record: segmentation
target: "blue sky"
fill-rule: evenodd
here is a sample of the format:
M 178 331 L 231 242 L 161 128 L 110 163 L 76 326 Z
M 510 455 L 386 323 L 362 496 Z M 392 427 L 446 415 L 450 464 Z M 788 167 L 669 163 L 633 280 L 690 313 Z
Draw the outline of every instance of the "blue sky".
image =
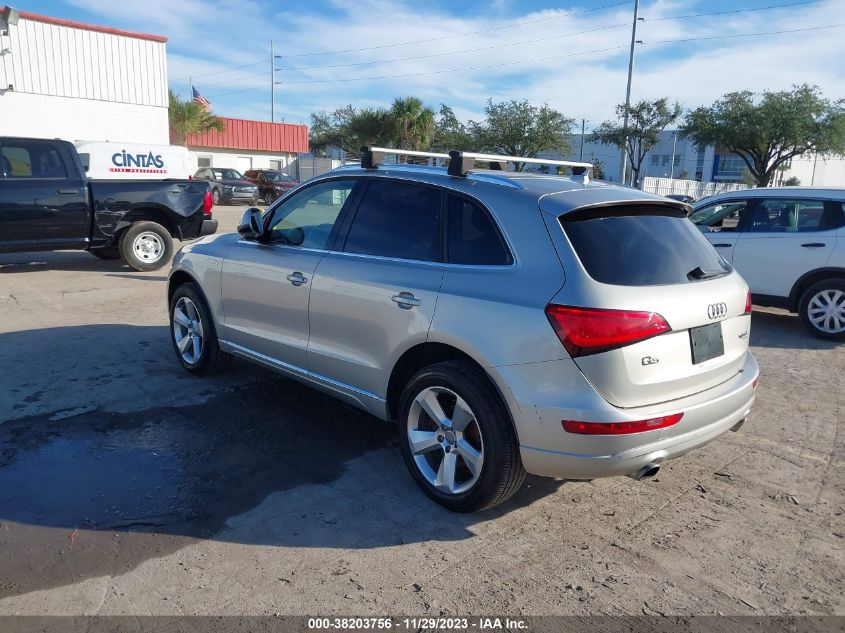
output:
M 387 105 L 395 96 L 418 95 L 436 109 L 445 102 L 462 118 L 481 118 L 485 100 L 528 99 L 535 103 L 547 103 L 575 119 L 586 118 L 590 127 L 612 116 L 614 105 L 624 101 L 633 0 L 485 0 L 342 0 L 299 2 L 200 0 L 44 0 L 15 3 L 19 9 L 75 20 L 168 36 L 168 74 L 174 90 L 188 96 L 188 76 L 220 115 L 270 120 L 270 40 L 274 40 L 278 58 L 275 71 L 277 120 L 308 123 L 310 112 L 352 104 L 358 106 Z M 636 63 L 632 99 L 668 96 L 689 107 L 708 103 L 729 91 L 779 89 L 805 82 L 818 84 L 829 98 L 845 98 L 845 0 L 823 0 L 786 7 L 742 12 L 736 10 L 791 4 L 796 0 L 642 0 Z M 753 37 L 723 37 L 774 31 L 793 32 Z M 732 11 L 736 13 L 691 17 L 684 16 Z

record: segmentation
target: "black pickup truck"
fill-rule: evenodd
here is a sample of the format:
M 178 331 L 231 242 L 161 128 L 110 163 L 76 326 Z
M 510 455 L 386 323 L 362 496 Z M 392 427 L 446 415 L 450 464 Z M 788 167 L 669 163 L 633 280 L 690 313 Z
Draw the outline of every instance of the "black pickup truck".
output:
M 155 270 L 170 262 L 173 251 L 173 239 L 191 239 L 216 232 L 217 223 L 212 217 L 212 196 L 207 182 L 194 180 L 89 180 L 74 146 L 67 141 L 29 138 L 0 137 L 0 252 L 52 250 L 86 250 L 103 259 L 123 259 L 128 266 L 139 271 Z

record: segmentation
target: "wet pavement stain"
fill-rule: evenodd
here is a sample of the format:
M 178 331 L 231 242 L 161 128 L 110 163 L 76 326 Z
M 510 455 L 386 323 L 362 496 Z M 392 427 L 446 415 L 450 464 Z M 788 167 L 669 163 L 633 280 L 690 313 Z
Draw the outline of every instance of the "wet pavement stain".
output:
M 48 414 L 15 419 L 0 425 L 0 597 L 79 582 L 85 578 L 122 573 L 149 559 L 171 553 L 199 539 L 213 538 L 223 530 L 227 519 L 252 509 L 272 493 L 303 485 L 334 481 L 345 472 L 344 462 L 395 443 L 395 427 L 294 382 L 270 376 L 254 384 L 216 395 L 202 405 L 152 408 L 137 413 L 119 414 L 96 410 L 65 417 Z

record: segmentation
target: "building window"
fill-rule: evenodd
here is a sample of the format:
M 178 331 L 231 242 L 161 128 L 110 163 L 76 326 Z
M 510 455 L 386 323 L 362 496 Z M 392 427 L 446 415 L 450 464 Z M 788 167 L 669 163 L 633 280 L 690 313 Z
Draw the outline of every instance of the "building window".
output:
M 652 166 L 659 166 L 659 159 L 660 159 L 659 155 L 655 154 L 653 154 L 651 158 L 651 162 Z
M 197 160 L 199 168 L 205 168 L 212 167 L 212 160 L 211 156 L 198 156 Z
M 282 160 L 278 159 L 276 160 L 269 160 L 269 164 L 270 168 L 276 170 L 280 170 L 284 167 L 284 163 Z
M 665 168 L 665 166 L 669 166 L 671 157 L 670 155 L 663 155 L 662 158 L 662 164 Z
M 681 161 L 681 157 L 679 154 L 675 154 L 674 157 L 674 166 L 676 167 L 680 166 Z

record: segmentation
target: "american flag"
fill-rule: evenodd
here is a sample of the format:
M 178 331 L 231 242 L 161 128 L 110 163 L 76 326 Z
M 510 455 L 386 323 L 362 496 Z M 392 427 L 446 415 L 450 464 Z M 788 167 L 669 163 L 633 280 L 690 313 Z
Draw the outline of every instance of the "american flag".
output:
M 192 86 L 192 100 L 202 106 L 205 110 L 210 112 L 212 108 L 211 104 L 206 98 L 202 96 L 196 88 Z

